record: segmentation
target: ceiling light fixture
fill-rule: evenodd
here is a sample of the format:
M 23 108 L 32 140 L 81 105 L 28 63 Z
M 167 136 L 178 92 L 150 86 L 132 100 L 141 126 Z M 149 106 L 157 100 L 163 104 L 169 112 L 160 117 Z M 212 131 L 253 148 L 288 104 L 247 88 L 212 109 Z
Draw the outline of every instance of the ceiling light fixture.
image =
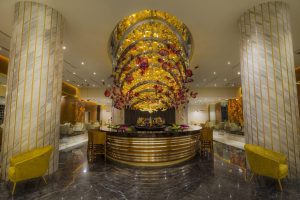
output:
M 62 49 L 65 50 L 68 48 L 66 46 L 62 46 Z
M 71 80 L 66 80 L 68 82 Z
M 193 82 L 193 71 L 189 69 L 192 50 L 192 36 L 186 25 L 181 22 L 175 17 L 168 14 L 168 13 L 156 10 L 143 10 L 125 18 L 119 22 L 113 32 L 112 31 L 110 46 L 111 57 L 113 61 L 113 73 L 114 85 L 105 91 L 105 96 L 111 98 L 115 108 L 120 109 L 127 107 L 133 109 L 151 112 L 172 108 L 176 108 L 187 103 L 189 97 L 195 98 L 198 93 L 190 92 L 186 84 Z
M 96 75 L 96 72 L 93 72 L 93 75 Z
M 86 63 L 82 62 L 81 61 L 81 65 L 84 65 Z
M 238 75 L 240 75 L 240 72 L 237 72 Z
M 232 63 L 229 61 L 226 63 L 229 65 Z
M 224 80 L 226 83 L 227 79 L 227 78 L 225 78 Z
M 214 87 L 218 86 L 216 85 L 218 84 L 214 84 Z
M 86 78 L 84 81 L 87 82 Z
M 216 72 L 213 72 L 214 75 L 216 75 Z
M 76 72 L 73 72 L 73 75 L 76 75 Z

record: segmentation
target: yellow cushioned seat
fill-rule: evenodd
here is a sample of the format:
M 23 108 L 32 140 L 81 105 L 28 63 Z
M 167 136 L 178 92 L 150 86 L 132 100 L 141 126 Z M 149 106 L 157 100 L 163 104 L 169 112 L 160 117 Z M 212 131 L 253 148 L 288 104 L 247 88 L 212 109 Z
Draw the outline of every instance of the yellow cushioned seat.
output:
M 10 166 L 8 170 L 8 177 L 10 181 L 14 183 L 14 185 L 12 193 L 14 193 L 15 189 L 16 183 L 21 181 L 35 178 L 40 177 L 42 177 L 45 182 L 46 184 L 46 182 L 43 176 L 47 171 L 49 166 L 49 160 L 54 147 L 51 146 L 45 146 L 47 147 L 39 148 L 23 153 L 19 154 L 15 156 L 10 159 Z
M 277 179 L 281 190 L 282 190 L 282 188 L 280 180 L 284 178 L 288 175 L 288 170 L 287 159 L 285 155 L 256 145 L 250 144 L 245 144 L 244 148 L 245 148 L 246 155 L 250 166 L 250 170 L 255 174 L 272 178 Z

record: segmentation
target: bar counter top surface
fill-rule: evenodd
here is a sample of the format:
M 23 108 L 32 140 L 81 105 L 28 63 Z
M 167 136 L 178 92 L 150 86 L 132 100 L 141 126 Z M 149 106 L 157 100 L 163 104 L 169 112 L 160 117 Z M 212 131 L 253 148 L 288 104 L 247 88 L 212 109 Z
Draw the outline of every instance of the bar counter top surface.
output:
M 196 126 L 190 126 L 190 127 L 186 129 L 174 130 L 170 129 L 166 129 L 163 131 L 141 131 L 135 130 L 127 131 L 123 131 L 106 127 L 101 127 L 100 130 L 101 131 L 105 132 L 110 135 L 112 136 L 125 137 L 137 137 L 142 138 L 161 137 L 175 137 L 191 135 L 197 134 L 199 133 L 201 128 Z

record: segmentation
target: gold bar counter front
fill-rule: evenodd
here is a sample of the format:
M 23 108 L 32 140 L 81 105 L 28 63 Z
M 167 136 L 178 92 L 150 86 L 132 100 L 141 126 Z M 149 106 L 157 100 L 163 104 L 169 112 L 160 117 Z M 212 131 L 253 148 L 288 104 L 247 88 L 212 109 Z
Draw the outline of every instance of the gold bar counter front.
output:
M 194 157 L 197 151 L 200 132 L 200 129 L 196 129 L 190 128 L 185 130 L 173 131 L 141 131 L 119 132 L 115 130 L 107 128 L 102 128 L 101 131 L 106 133 L 107 142 L 106 145 L 106 156 L 110 159 L 122 163 L 135 166 L 147 166 L 151 167 L 160 166 L 165 166 L 177 164 L 185 161 Z

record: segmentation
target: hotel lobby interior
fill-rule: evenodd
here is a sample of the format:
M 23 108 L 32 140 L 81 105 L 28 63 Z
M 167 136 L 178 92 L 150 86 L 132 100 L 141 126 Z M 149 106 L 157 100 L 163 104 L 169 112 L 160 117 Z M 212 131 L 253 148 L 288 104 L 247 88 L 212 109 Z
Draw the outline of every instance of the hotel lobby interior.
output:
M 62 200 L 119 199 L 179 200 L 200 199 L 250 199 L 300 199 L 300 37 L 300 0 L 189 0 L 185 1 L 159 0 L 146 1 L 119 0 L 0 0 L 0 199 L 58 199 Z

